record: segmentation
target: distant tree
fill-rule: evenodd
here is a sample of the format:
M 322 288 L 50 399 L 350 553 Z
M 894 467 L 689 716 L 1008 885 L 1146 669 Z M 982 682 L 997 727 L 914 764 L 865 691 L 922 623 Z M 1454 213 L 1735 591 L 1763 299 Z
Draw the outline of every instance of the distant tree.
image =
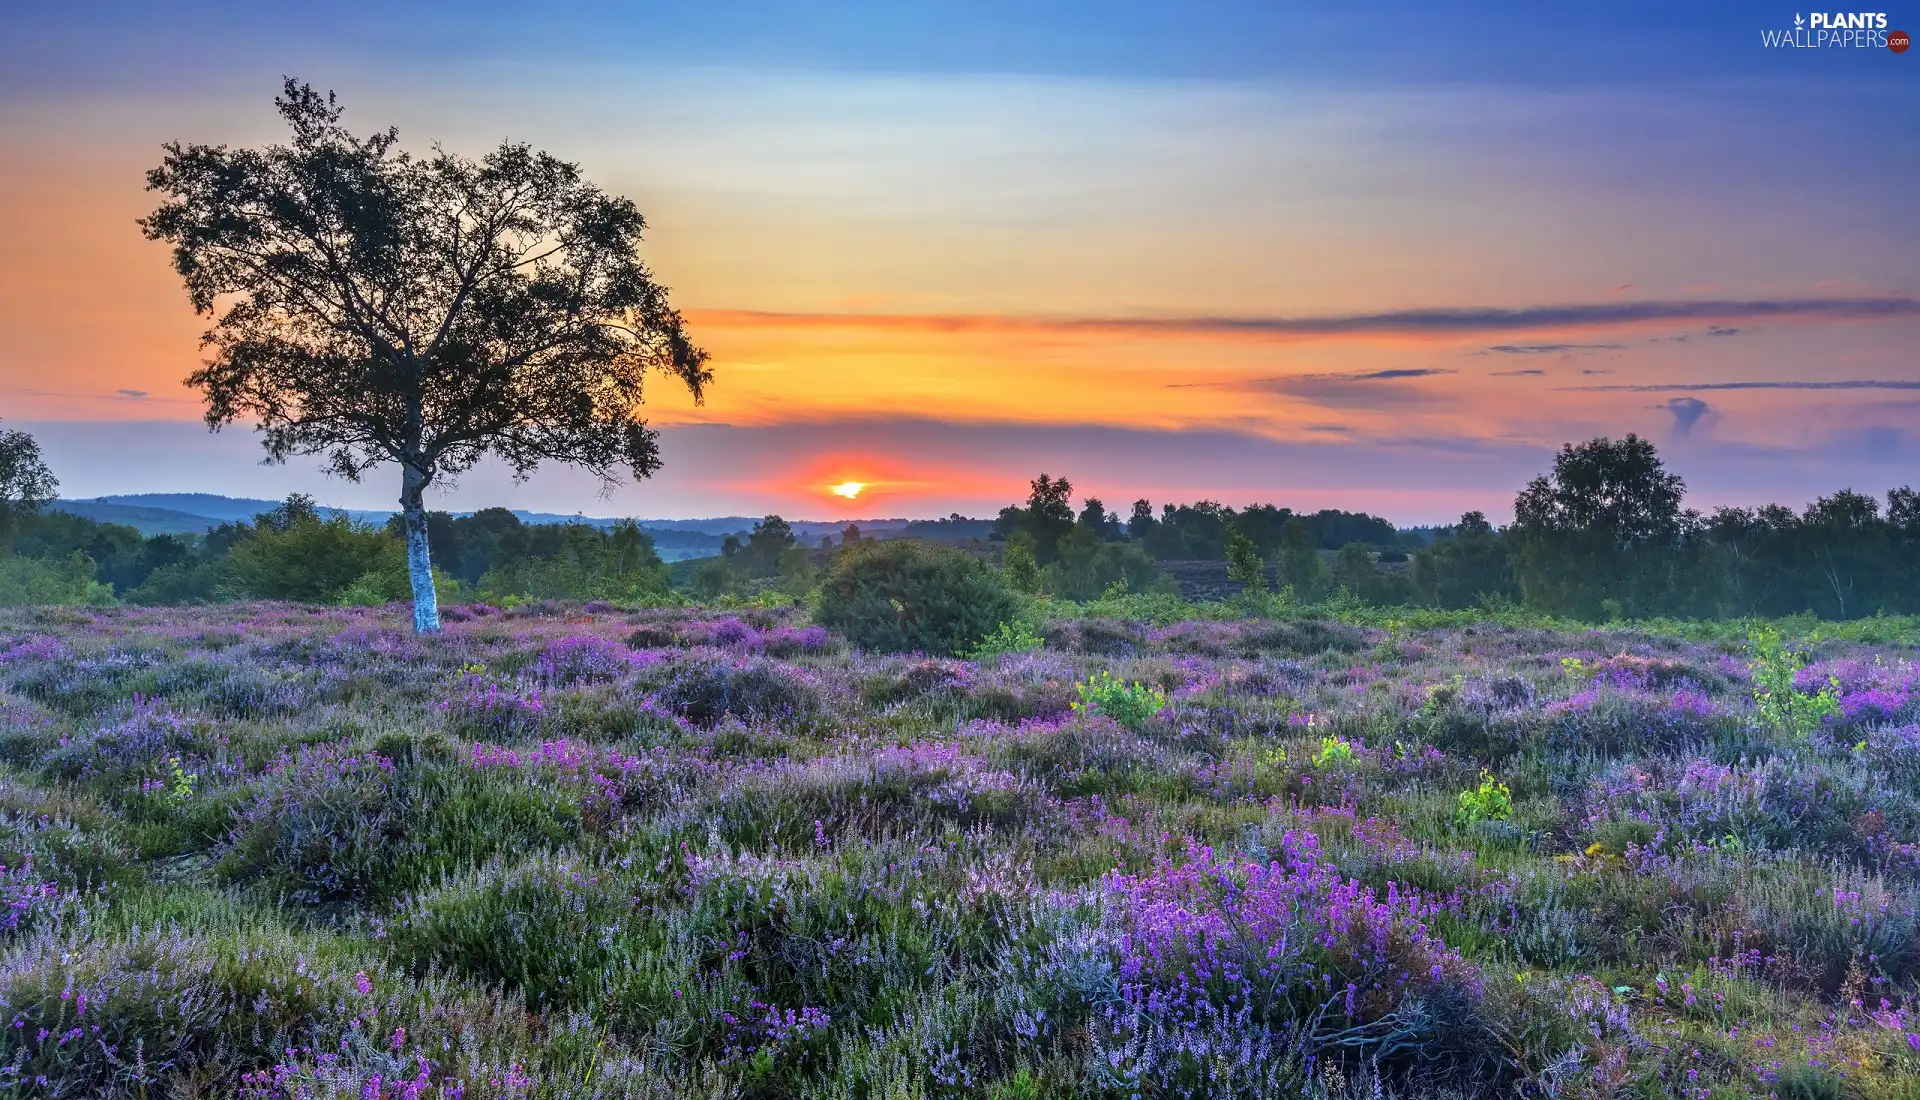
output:
M 1150 501 L 1143 498 L 1134 502 L 1127 525 L 1128 536 L 1135 541 L 1143 541 L 1156 525 Z
M 213 357 L 187 380 L 208 397 L 207 423 L 215 430 L 244 417 L 258 423 L 270 461 L 320 453 L 333 473 L 355 480 L 382 462 L 398 463 L 416 631 L 439 630 L 423 490 L 493 454 L 522 478 L 548 460 L 584 466 L 610 485 L 622 469 L 643 480 L 661 465 L 655 435 L 640 417 L 645 375 L 656 368 L 680 379 L 698 400 L 711 376 L 662 288 L 636 256 L 646 222 L 634 204 L 585 182 L 576 166 L 518 144 L 506 144 L 476 161 L 438 150 L 419 159 L 400 151 L 393 128 L 360 139 L 343 128 L 335 99 L 288 78 L 275 106 L 293 131 L 292 145 L 250 149 L 171 143 L 147 185 L 169 197 L 141 224 L 149 239 L 167 241 L 196 312 L 218 316 L 203 340 Z
M 1147 547 L 1156 559 L 1191 559 L 1224 560 L 1228 531 L 1235 529 L 1236 517 L 1233 509 L 1218 502 L 1203 500 L 1191 505 L 1165 505 L 1157 526 L 1149 532 L 1145 541 Z
M 1280 544 L 1280 535 L 1286 524 L 1294 515 L 1291 509 L 1277 508 L 1269 504 L 1257 504 L 1245 508 L 1232 518 L 1231 525 L 1233 529 L 1249 539 L 1260 557 L 1270 558 L 1276 554 Z M 1309 523 L 1309 531 L 1314 534 L 1318 543 L 1318 535 Z
M 1107 539 L 1089 525 L 1076 525 L 1057 542 L 1057 560 L 1042 571 L 1041 588 L 1065 599 L 1080 601 L 1098 599 L 1110 591 L 1147 591 L 1159 573 L 1153 559 L 1140 547 Z
M 1861 613 L 1877 603 L 1878 587 L 1889 563 L 1885 557 L 1890 530 L 1880 517 L 1878 500 L 1848 489 L 1810 503 L 1801 520 L 1808 561 L 1825 587 L 1813 610 L 1840 619 Z
M 722 539 L 721 554 L 724 559 L 732 559 L 738 555 L 742 548 L 742 542 L 737 534 L 729 534 Z
M 1248 595 L 1258 595 L 1266 592 L 1265 564 L 1257 548 L 1251 539 L 1236 530 L 1228 535 L 1226 557 L 1229 580 L 1241 585 Z
M 1326 570 L 1311 532 L 1303 520 L 1297 516 L 1287 521 L 1282 530 L 1278 552 L 1278 567 L 1281 583 L 1292 588 L 1298 599 L 1312 599 L 1324 585 Z
M 771 576 L 779 573 L 782 555 L 796 545 L 797 539 L 790 524 L 778 515 L 768 515 L 755 524 L 740 555 L 740 565 L 749 573 L 756 576 Z
M 0 431 L 0 535 L 9 531 L 18 517 L 35 513 L 57 496 L 58 482 L 43 460 L 37 441 L 28 433 L 15 430 Z
M 1019 531 L 1006 540 L 1004 571 L 1008 582 L 1015 590 L 1030 594 L 1039 592 L 1041 574 L 1031 538 L 1025 531 Z
M 1674 583 L 1673 568 L 1695 518 L 1681 511 L 1685 481 L 1664 469 L 1653 443 L 1631 434 L 1618 441 L 1602 438 L 1561 448 L 1550 473 L 1534 479 L 1516 498 L 1513 528 L 1516 573 L 1527 601 L 1543 610 L 1586 617 L 1647 614 L 1659 607 Z
M 850 523 L 842 530 L 842 546 L 852 546 L 858 544 L 862 537 L 858 524 Z
M 1097 537 L 1104 540 L 1114 540 L 1122 537 L 1122 531 L 1118 517 L 1107 512 L 1101 499 L 1090 497 L 1084 500 L 1082 509 L 1078 517 L 1077 526 L 1090 532 Z
M 1037 558 L 1043 565 L 1058 559 L 1058 541 L 1074 527 L 1074 516 L 1070 505 L 1072 486 L 1066 478 L 1051 479 L 1043 472 L 1032 482 L 1024 517 L 1024 528 L 1033 538 Z
M 1514 600 L 1518 597 L 1505 543 L 1480 511 L 1465 512 L 1449 537 L 1437 539 L 1433 544 L 1414 553 L 1411 580 L 1420 599 L 1431 605 L 1456 610 Z

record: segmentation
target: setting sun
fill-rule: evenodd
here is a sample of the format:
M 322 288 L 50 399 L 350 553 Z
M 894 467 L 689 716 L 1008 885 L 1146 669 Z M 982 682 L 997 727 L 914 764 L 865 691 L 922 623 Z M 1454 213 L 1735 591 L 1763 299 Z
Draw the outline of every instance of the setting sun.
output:
M 829 493 L 850 500 L 857 498 L 866 487 L 866 483 L 855 481 L 847 481 L 829 487 Z

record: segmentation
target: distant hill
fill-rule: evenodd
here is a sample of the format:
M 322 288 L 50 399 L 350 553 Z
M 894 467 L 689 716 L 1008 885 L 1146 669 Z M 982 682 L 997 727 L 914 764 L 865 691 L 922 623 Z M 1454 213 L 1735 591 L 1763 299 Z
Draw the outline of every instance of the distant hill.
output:
M 144 536 L 167 534 L 201 534 L 222 522 L 209 517 L 168 508 L 92 501 L 57 500 L 47 505 L 48 510 L 64 512 L 100 522 L 134 527 Z
M 245 522 L 280 505 L 279 501 L 201 493 L 147 493 L 111 495 L 80 500 L 57 500 L 47 507 L 102 522 L 134 527 L 144 535 L 199 534 L 228 522 Z M 639 520 L 662 557 L 669 561 L 717 555 L 727 535 L 746 536 L 761 517 L 732 516 L 698 519 Z M 805 546 L 816 546 L 824 535 L 837 539 L 848 523 L 857 524 L 866 538 L 891 538 L 910 534 L 928 537 L 983 537 L 991 521 L 927 521 L 892 518 L 824 521 L 790 520 L 797 539 Z M 584 523 L 605 528 L 619 519 L 517 510 L 512 511 L 524 524 Z M 383 526 L 394 511 L 321 508 L 322 516 L 344 514 L 360 522 Z
M 121 506 L 143 509 L 158 509 L 209 519 L 208 528 L 223 522 L 245 522 L 280 505 L 282 501 L 251 498 L 234 498 L 216 494 L 196 493 L 166 494 L 165 493 L 110 495 L 78 501 L 61 501 L 56 504 L 61 510 L 74 511 L 73 505 L 102 506 Z M 384 523 L 392 511 L 353 509 L 337 509 L 323 506 L 318 509 L 323 516 L 343 514 L 365 522 Z M 109 522 L 130 522 L 124 519 Z

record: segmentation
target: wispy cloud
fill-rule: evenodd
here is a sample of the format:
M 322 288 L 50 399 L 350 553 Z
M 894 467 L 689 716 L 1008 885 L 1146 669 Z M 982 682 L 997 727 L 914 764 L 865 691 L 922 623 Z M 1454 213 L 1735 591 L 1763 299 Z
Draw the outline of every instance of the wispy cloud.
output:
M 1178 389 L 1217 388 L 1288 392 L 1299 386 L 1393 381 L 1455 374 L 1454 370 L 1442 368 L 1402 368 L 1367 372 L 1327 373 L 1196 383 L 1168 383 L 1167 388 Z
M 1543 305 L 1517 308 L 1476 307 L 1419 309 L 1340 315 L 1285 317 L 1176 316 L 1172 317 L 1082 317 L 1005 314 L 913 314 L 694 309 L 685 312 L 694 324 L 736 328 L 833 328 L 963 334 L 1071 333 L 1169 339 L 1231 339 L 1255 341 L 1382 336 L 1444 336 L 1488 332 L 1620 327 L 1679 321 L 1796 320 L 1802 321 L 1885 320 L 1920 317 L 1920 297 L 1854 297 L 1757 300 L 1653 300 Z M 1543 354 L 1573 350 L 1618 350 L 1617 344 L 1499 345 L 1488 350 L 1509 354 Z
M 1455 373 L 1451 370 L 1436 368 L 1417 368 L 1348 373 L 1329 373 L 1261 378 L 1226 384 L 1231 388 L 1284 395 L 1329 408 L 1376 410 L 1443 403 L 1449 400 L 1447 396 L 1424 387 L 1393 384 Z
M 1622 350 L 1624 345 L 1613 343 L 1581 344 L 1562 343 L 1514 345 L 1498 345 L 1487 348 L 1487 352 L 1515 355 L 1538 355 L 1590 350 Z
M 1363 381 L 1390 380 L 1425 377 L 1456 373 L 1450 369 L 1430 368 L 1415 368 L 1413 369 L 1391 369 L 1360 373 L 1317 375 L 1312 377 L 1324 380 Z
M 132 400 L 143 400 L 149 396 L 148 391 L 124 388 L 114 390 L 114 393 L 120 396 Z
M 1564 390 L 1586 392 L 1639 392 L 1646 393 L 1692 391 L 1782 390 L 1801 391 L 1896 390 L 1920 390 L 1920 381 L 1904 380 L 1834 380 L 1830 381 L 1742 381 L 1678 384 L 1620 384 L 1560 387 Z
M 1493 372 L 1494 377 L 1522 377 L 1543 376 L 1546 372 L 1539 369 L 1523 369 L 1521 370 L 1503 371 Z

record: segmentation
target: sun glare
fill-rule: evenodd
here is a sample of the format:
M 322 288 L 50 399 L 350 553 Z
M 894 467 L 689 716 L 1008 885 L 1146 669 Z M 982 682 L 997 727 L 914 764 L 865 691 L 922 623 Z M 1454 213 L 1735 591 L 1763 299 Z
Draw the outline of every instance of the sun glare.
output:
M 837 496 L 850 500 L 857 498 L 866 487 L 866 483 L 855 481 L 847 481 L 829 487 L 829 492 Z

